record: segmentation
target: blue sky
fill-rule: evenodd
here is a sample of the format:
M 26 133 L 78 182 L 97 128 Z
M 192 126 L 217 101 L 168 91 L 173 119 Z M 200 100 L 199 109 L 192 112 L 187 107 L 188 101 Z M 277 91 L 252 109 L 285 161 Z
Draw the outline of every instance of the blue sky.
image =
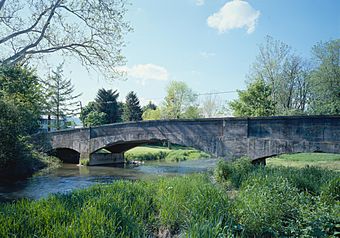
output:
M 127 45 L 123 52 L 127 59 L 127 66 L 123 69 L 128 72 L 127 80 L 117 80 L 113 82 L 109 82 L 94 73 L 90 74 L 75 62 L 68 65 L 65 69 L 65 76 L 72 78 L 78 92 L 82 92 L 81 101 L 85 104 L 94 99 L 98 89 L 102 87 L 116 89 L 120 92 L 120 100 L 124 100 L 126 94 L 130 91 L 135 91 L 143 104 L 151 99 L 158 104 L 165 95 L 165 88 L 170 80 L 184 81 L 197 93 L 228 91 L 245 88 L 245 81 L 250 67 L 258 52 L 258 45 L 264 42 L 265 36 L 269 35 L 288 44 L 299 54 L 307 58 L 311 56 L 310 51 L 311 47 L 320 41 L 326 41 L 340 37 L 340 1 L 336 0 L 253 0 L 245 1 L 237 0 L 231 1 L 217 0 L 134 0 L 129 7 L 127 18 L 135 30 L 126 37 Z M 236 97 L 235 93 L 223 95 L 223 100 L 230 100 Z

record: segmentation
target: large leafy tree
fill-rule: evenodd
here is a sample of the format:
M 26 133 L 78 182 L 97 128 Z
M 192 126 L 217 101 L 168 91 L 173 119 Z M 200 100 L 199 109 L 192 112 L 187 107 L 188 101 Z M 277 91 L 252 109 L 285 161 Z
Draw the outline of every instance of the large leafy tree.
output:
M 147 110 L 143 112 L 142 116 L 143 120 L 160 120 L 161 118 L 161 112 L 160 108 L 157 108 L 154 110 L 150 108 L 148 109 Z
M 39 59 L 47 55 L 58 53 L 64 56 L 72 56 L 78 59 L 82 65 L 96 69 L 101 72 L 107 73 L 114 76 L 117 75 L 116 67 L 122 64 L 124 59 L 120 51 L 124 45 L 123 36 L 132 29 L 125 20 L 126 6 L 126 0 L 107 0 L 103 1 L 83 0 L 33 0 L 29 1 L 25 0 L 0 0 L 0 64 L 5 65 L 13 65 L 17 63 L 24 63 L 33 59 Z
M 48 108 L 48 113 L 56 118 L 56 128 L 57 130 L 61 129 L 61 121 L 65 119 L 66 117 L 75 115 L 77 110 L 76 106 L 80 104 L 76 99 L 82 94 L 74 94 L 75 90 L 74 85 L 72 85 L 71 79 L 64 79 L 63 76 L 63 68 L 62 70 L 63 65 L 62 64 L 57 67 L 57 69 L 52 71 L 52 75 L 50 75 L 49 80 L 46 82 L 47 86 Z
M 32 154 L 32 150 L 27 142 L 27 137 L 31 134 L 37 131 L 39 125 L 38 120 L 43 109 L 43 103 L 44 99 L 41 87 L 38 78 L 32 69 L 15 66 L 1 66 L 0 69 L 0 177 L 11 177 L 22 176 L 33 171 L 32 166 L 33 160 L 35 156 Z
M 218 95 L 214 95 L 214 93 L 209 93 L 208 95 L 201 100 L 200 107 L 200 111 L 202 116 L 206 118 L 218 117 L 225 116 L 227 113 L 227 111 L 224 104 L 222 100 Z
M 105 124 L 106 116 L 106 114 L 102 112 L 92 111 L 85 117 L 83 125 L 88 127 L 91 126 L 96 126 Z
M 123 112 L 123 121 L 137 121 L 142 120 L 142 111 L 139 100 L 135 92 L 132 91 L 128 93 L 126 97 L 126 100 Z
M 171 81 L 167 87 L 166 92 L 167 90 L 167 94 L 164 100 L 163 107 L 164 114 L 163 116 L 167 119 L 176 119 L 183 118 L 183 116 L 186 112 L 188 110 L 192 110 L 192 107 L 196 107 L 196 101 L 197 97 L 194 92 L 190 89 L 186 83 L 179 81 Z
M 84 125 L 86 125 L 85 121 L 88 115 L 92 112 L 96 112 L 96 103 L 94 102 L 89 102 L 86 106 L 82 108 L 80 113 L 80 117 L 79 117 L 83 124 Z
M 309 110 L 310 114 L 340 114 L 340 39 L 336 39 L 325 43 L 319 43 L 313 47 L 312 51 L 316 66 L 312 73 L 310 78 L 311 88 L 311 94 Z
M 25 125 L 24 128 L 25 133 L 34 133 L 38 128 L 38 121 L 41 114 L 44 109 L 45 101 L 43 90 L 40 83 L 35 71 L 25 67 L 13 66 L 0 66 L 0 97 L 3 101 L 8 102 L 16 106 L 20 113 L 16 116 L 20 118 L 21 123 Z
M 21 120 L 21 111 L 11 102 L 7 102 L 0 98 L 0 160 L 0 172 L 2 168 L 7 168 L 15 163 L 16 160 L 20 160 L 24 156 L 25 146 L 22 140 L 22 135 L 25 134 L 26 129 L 26 125 Z
M 106 90 L 104 88 L 100 89 L 99 88 L 95 101 L 96 111 L 105 113 L 106 115 L 105 123 L 114 123 L 120 121 L 121 116 L 120 112 L 120 108 L 117 101 L 119 94 L 116 89 L 115 91 L 111 90 Z
M 249 77 L 251 82 L 252 81 L 259 79 L 263 80 L 271 89 L 271 96 L 276 108 L 276 113 L 281 115 L 288 114 L 304 113 L 306 110 L 306 106 L 308 101 L 309 83 L 308 85 L 309 69 L 308 64 L 300 57 L 293 53 L 291 47 L 284 43 L 267 36 L 265 44 L 260 45 L 259 49 L 259 53 L 252 67 L 251 73 Z
M 267 85 L 263 79 L 257 79 L 249 84 L 246 90 L 242 91 L 238 91 L 239 98 L 229 103 L 230 108 L 231 107 L 234 116 L 250 116 L 254 117 L 259 116 L 271 116 L 275 114 L 275 104 L 272 99 L 271 94 L 272 93 L 271 86 Z

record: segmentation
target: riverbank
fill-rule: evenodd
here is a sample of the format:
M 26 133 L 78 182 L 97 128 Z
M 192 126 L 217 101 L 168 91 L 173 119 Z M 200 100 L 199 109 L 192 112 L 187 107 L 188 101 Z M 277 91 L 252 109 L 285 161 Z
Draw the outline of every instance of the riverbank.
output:
M 29 154 L 19 161 L 19 160 L 14 161 L 9 164 L 4 168 L 0 168 L 0 181 L 13 181 L 25 179 L 30 177 L 36 174 L 42 174 L 47 173 L 51 170 L 58 168 L 62 162 L 57 157 L 49 156 L 43 153 L 32 150 Z
M 278 236 L 295 237 L 335 237 L 339 229 L 339 195 L 340 178 L 339 173 L 319 168 L 310 167 L 306 168 L 262 167 L 253 166 L 248 160 L 240 160 L 234 163 L 220 162 L 213 174 L 209 173 L 139 181 L 120 181 L 104 185 L 96 185 L 88 189 L 78 190 L 68 194 L 53 195 L 45 199 L 34 201 L 23 200 L 12 204 L 0 204 L 0 236 L 5 237 L 9 234 L 20 237 L 154 237 L 172 237 L 180 235 L 186 237 L 229 237 L 233 236 L 246 237 L 274 237 Z
M 135 161 L 158 160 L 173 161 L 171 162 L 177 161 L 194 160 L 199 159 L 210 158 L 211 156 L 206 153 L 192 148 L 177 146 L 172 146 L 170 150 L 166 147 L 158 146 L 139 146 L 127 151 L 124 155 L 127 162 Z

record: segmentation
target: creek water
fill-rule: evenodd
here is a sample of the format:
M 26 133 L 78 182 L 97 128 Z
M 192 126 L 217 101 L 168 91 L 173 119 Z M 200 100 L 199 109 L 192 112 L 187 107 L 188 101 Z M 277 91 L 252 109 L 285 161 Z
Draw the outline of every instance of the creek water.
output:
M 199 172 L 203 172 L 213 168 L 216 165 L 217 159 L 203 159 L 201 160 L 195 160 L 179 162 L 151 161 L 147 162 L 139 166 L 125 165 L 121 167 L 107 166 L 96 166 L 90 167 L 78 166 L 74 164 L 64 164 L 59 168 L 45 175 L 37 175 L 25 180 L 12 183 L 0 183 L 0 202 L 7 202 L 25 198 L 30 199 L 38 199 L 54 193 L 66 193 L 78 188 L 85 188 L 94 184 L 103 183 L 110 183 L 120 179 L 127 179 L 131 180 L 142 179 L 146 179 L 161 176 L 171 176 Z

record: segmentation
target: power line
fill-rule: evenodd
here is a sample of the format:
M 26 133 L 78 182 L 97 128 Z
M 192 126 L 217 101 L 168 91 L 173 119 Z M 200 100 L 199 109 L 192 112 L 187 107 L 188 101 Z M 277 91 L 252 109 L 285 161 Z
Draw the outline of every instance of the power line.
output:
M 231 91 L 226 91 L 216 92 L 200 93 L 195 93 L 195 96 L 199 96 L 212 95 L 228 94 L 231 93 L 237 93 L 237 91 L 235 90 Z M 157 98 L 149 98 L 149 100 L 157 100 L 162 99 L 165 97 L 161 97 Z
M 197 96 L 210 95 L 228 94 L 229 93 L 237 93 L 237 91 L 223 91 L 219 92 L 215 92 L 203 93 L 194 94 Z

